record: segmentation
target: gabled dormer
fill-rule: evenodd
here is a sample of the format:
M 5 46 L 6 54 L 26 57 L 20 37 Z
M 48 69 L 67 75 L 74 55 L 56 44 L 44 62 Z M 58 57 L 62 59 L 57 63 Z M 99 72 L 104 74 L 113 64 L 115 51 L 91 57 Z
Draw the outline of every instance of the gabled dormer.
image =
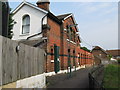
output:
M 12 13 L 15 15 L 13 15 L 13 19 L 14 19 L 16 23 L 13 28 L 13 34 L 14 34 L 12 39 L 15 40 L 27 39 L 29 37 L 36 34 L 41 33 L 41 34 L 36 37 L 33 38 L 41 38 L 43 36 L 41 32 L 42 32 L 42 26 L 43 24 L 47 24 L 47 17 L 48 11 L 39 7 L 38 6 L 25 1 L 23 2 L 14 10 L 13 11 Z
M 59 20 L 61 20 L 63 23 L 63 33 L 66 33 L 67 40 L 73 42 L 75 44 L 79 42 L 80 44 L 80 41 L 78 33 L 79 30 L 78 29 L 77 24 L 72 13 L 68 13 L 70 14 L 65 14 L 57 16 Z

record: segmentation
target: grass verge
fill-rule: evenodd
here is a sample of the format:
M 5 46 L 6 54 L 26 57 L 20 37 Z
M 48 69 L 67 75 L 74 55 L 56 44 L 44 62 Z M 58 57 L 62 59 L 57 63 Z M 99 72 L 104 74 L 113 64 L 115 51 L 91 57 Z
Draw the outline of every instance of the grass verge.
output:
M 113 65 L 109 64 L 111 65 L 106 66 L 104 73 L 104 75 L 103 84 L 105 88 L 120 88 L 120 80 L 119 82 L 120 78 L 119 74 L 120 72 L 119 73 L 120 67 L 120 65 Z

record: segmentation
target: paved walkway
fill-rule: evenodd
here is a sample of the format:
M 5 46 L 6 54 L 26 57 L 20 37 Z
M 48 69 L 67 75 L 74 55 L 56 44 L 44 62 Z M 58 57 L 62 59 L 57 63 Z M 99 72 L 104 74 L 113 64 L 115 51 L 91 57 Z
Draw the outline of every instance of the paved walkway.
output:
M 67 74 L 63 74 L 50 77 L 47 77 L 48 83 L 49 83 L 48 88 L 89 88 L 89 82 L 88 73 L 90 69 L 91 68 L 84 68 L 86 69 L 81 69 L 76 72 L 72 73 L 72 78 L 68 78 L 68 75 Z

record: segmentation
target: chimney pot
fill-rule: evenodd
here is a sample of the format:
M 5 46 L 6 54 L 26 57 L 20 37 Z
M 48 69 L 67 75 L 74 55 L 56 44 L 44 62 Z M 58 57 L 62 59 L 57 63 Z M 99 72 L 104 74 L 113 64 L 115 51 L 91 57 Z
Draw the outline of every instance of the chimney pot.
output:
M 47 11 L 49 11 L 49 4 L 50 4 L 49 0 L 38 0 L 36 4 L 37 4 L 38 7 L 43 9 Z

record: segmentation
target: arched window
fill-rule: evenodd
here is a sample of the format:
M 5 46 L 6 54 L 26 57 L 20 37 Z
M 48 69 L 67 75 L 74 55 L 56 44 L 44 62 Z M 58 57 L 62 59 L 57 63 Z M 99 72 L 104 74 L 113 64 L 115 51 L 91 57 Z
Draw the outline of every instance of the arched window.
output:
M 29 33 L 30 29 L 30 16 L 29 15 L 25 15 L 23 18 L 22 23 L 22 34 L 24 34 Z

